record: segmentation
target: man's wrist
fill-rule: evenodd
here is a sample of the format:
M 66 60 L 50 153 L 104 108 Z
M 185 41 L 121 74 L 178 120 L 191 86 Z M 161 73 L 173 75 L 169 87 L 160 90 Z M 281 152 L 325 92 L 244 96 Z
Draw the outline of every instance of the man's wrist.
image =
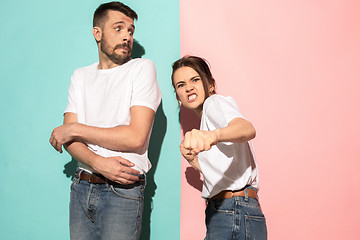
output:
M 71 138 L 78 141 L 82 141 L 81 134 L 81 130 L 82 124 L 76 123 L 72 123 L 70 127 L 70 132 Z
M 90 164 L 90 167 L 94 169 L 95 171 L 100 172 L 101 172 L 101 167 L 99 167 L 102 162 L 103 159 L 104 158 L 98 155 L 94 156 L 94 157 Z

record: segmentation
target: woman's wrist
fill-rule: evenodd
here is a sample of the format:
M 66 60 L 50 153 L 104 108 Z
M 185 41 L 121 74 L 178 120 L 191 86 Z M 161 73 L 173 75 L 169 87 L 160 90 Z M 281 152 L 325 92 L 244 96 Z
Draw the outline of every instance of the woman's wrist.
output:
M 219 141 L 220 143 L 221 135 L 221 131 L 220 129 L 216 129 L 212 131 L 213 135 L 214 133 L 215 139 L 212 145 L 216 145 Z

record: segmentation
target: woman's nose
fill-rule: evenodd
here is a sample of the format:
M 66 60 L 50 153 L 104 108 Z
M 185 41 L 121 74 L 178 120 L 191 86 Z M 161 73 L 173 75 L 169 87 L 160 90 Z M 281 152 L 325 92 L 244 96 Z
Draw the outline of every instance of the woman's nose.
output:
M 193 86 L 190 82 L 190 84 L 186 84 L 186 91 L 188 92 L 192 90 L 193 90 Z

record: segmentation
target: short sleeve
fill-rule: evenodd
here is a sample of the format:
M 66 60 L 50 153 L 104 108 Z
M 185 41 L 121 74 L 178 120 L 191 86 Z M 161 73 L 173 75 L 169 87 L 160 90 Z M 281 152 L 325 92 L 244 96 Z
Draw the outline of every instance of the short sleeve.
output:
M 217 95 L 207 103 L 206 109 L 206 113 L 205 113 L 208 121 L 212 123 L 217 129 L 220 128 L 226 127 L 233 119 L 238 118 L 244 118 L 239 109 L 234 99 L 230 97 L 225 97 Z
M 68 104 L 64 112 L 65 113 L 69 112 L 76 113 L 77 113 L 76 108 L 76 96 L 75 79 L 75 72 L 74 72 L 71 78 L 71 80 L 68 92 Z
M 131 102 L 131 106 L 143 106 L 148 107 L 152 109 L 156 112 L 161 100 L 161 94 L 159 86 L 157 80 L 155 67 L 153 62 L 149 60 L 144 60 L 143 64 L 139 67 L 138 72 L 135 76 L 133 82 L 133 90 Z

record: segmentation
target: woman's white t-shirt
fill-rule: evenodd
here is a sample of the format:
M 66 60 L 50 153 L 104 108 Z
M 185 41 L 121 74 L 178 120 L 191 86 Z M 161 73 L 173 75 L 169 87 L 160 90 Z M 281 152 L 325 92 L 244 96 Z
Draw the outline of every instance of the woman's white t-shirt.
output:
M 248 142 L 239 143 L 225 142 L 220 142 L 216 145 L 212 146 L 210 150 L 199 153 L 198 159 L 204 179 L 202 193 L 202 198 L 210 198 L 224 190 L 238 190 L 248 185 L 258 189 L 258 172 L 253 151 L 253 147 L 250 141 Z M 240 112 L 238 107 L 233 98 L 215 94 L 207 98 L 204 103 L 200 126 L 200 130 L 213 131 L 213 130 L 226 127 L 234 118 L 244 118 Z

